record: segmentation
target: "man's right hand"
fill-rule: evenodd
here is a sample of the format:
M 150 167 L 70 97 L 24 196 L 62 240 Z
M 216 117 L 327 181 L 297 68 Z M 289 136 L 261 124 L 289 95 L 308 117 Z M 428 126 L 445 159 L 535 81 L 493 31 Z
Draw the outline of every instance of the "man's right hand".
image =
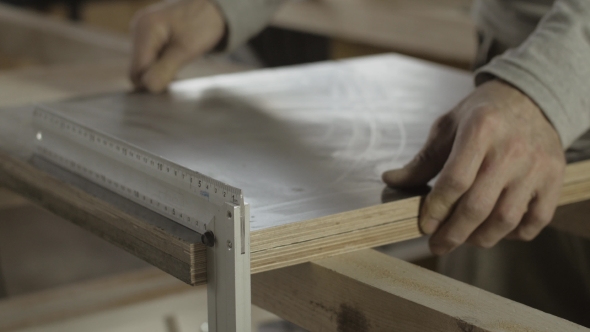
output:
M 144 89 L 154 93 L 159 93 L 164 91 L 184 64 L 188 63 L 189 61 L 210 51 L 220 42 L 225 32 L 225 24 L 223 16 L 217 7 L 208 0 L 177 0 L 173 1 L 158 3 L 139 12 L 133 20 L 133 52 L 130 76 L 132 82 L 136 89 Z

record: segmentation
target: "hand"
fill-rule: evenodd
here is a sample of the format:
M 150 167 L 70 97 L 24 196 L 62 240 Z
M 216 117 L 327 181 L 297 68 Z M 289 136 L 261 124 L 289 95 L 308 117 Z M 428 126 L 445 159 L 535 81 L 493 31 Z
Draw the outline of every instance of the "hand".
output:
M 390 187 L 401 188 L 425 184 L 441 172 L 431 192 L 425 199 L 421 209 L 419 224 L 424 233 L 433 234 L 430 240 L 431 251 L 437 255 L 446 254 L 465 242 L 487 248 L 494 246 L 500 240 L 506 237 L 528 241 L 534 239 L 551 220 L 558 202 L 565 168 L 565 159 L 558 134 L 539 108 L 526 95 L 504 82 L 495 79 L 480 86 L 454 109 L 437 120 L 433 126 L 426 144 L 416 157 L 405 168 L 384 172 L 383 179 Z
M 139 12 L 133 20 L 133 51 L 130 78 L 136 89 L 145 89 L 153 93 L 158 93 L 164 91 L 181 67 L 189 61 L 213 49 L 223 37 L 225 30 L 225 23 L 222 15 L 215 5 L 206 0 L 178 0 L 170 2 L 163 2 L 149 7 Z

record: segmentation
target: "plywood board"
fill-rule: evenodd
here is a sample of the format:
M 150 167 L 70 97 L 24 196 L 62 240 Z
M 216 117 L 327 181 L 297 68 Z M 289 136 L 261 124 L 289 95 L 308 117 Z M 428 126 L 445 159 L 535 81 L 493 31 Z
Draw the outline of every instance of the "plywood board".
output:
M 378 205 L 393 198 L 380 179 L 382 171 L 402 165 L 412 158 L 425 139 L 432 122 L 459 102 L 472 88 L 470 75 L 464 72 L 430 65 L 405 57 L 389 55 L 349 61 L 323 63 L 277 70 L 265 70 L 235 75 L 224 75 L 202 80 L 187 81 L 176 84 L 168 95 L 112 94 L 53 104 L 48 107 L 94 129 L 107 133 L 177 163 L 244 190 L 246 199 L 252 208 L 252 230 L 256 231 Z
M 451 108 L 472 89 L 471 77 L 467 73 L 396 55 L 386 55 L 353 60 L 220 76 L 177 83 L 167 95 L 111 94 L 56 104 L 51 107 L 95 128 L 111 134 L 186 166 L 243 189 L 252 210 L 252 273 L 259 272 L 365 248 L 401 241 L 421 236 L 416 223 L 421 195 L 388 190 L 380 180 L 380 172 L 406 163 L 421 146 L 434 119 Z M 74 221 L 132 252 L 143 253 L 141 257 L 185 281 L 195 284 L 205 282 L 199 260 L 205 249 L 192 239 L 189 230 L 180 231 L 172 226 L 145 220 L 141 213 L 89 195 L 76 181 L 60 180 L 24 161 L 31 159 L 34 131 L 30 122 L 32 107 L 1 111 L 0 149 L 9 154 L 0 165 L 0 184 L 20 190 L 56 213 L 66 215 Z M 590 198 L 590 174 L 587 162 L 570 166 L 561 203 L 568 204 Z M 85 209 L 100 203 L 102 214 L 93 219 Z

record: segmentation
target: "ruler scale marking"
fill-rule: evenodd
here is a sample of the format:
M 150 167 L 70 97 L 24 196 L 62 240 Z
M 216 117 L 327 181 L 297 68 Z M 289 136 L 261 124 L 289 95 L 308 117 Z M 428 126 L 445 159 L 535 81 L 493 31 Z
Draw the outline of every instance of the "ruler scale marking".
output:
M 202 234 L 207 231 L 207 226 L 215 213 L 207 203 L 213 203 L 218 207 L 227 202 L 244 207 L 244 202 L 241 190 L 150 153 L 140 148 L 78 123 L 71 119 L 45 108 L 37 107 L 34 112 L 34 121 L 39 131 L 37 135 L 38 154 L 64 167 L 73 172 Z

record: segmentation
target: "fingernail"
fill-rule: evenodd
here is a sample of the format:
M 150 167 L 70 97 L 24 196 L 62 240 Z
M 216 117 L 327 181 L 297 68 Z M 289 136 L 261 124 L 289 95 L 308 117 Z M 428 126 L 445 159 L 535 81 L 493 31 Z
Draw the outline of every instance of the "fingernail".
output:
M 395 170 L 390 170 L 383 173 L 382 176 L 382 180 L 387 183 L 393 182 L 397 179 L 396 178 L 397 173 L 398 175 L 399 169 L 393 169 Z
M 441 256 L 446 254 L 450 251 L 449 247 L 443 245 L 435 244 L 431 244 L 430 248 L 432 253 L 437 256 Z
M 420 225 L 422 231 L 426 234 L 433 234 L 438 228 L 441 222 L 437 220 L 432 218 L 428 218 L 423 222 Z

